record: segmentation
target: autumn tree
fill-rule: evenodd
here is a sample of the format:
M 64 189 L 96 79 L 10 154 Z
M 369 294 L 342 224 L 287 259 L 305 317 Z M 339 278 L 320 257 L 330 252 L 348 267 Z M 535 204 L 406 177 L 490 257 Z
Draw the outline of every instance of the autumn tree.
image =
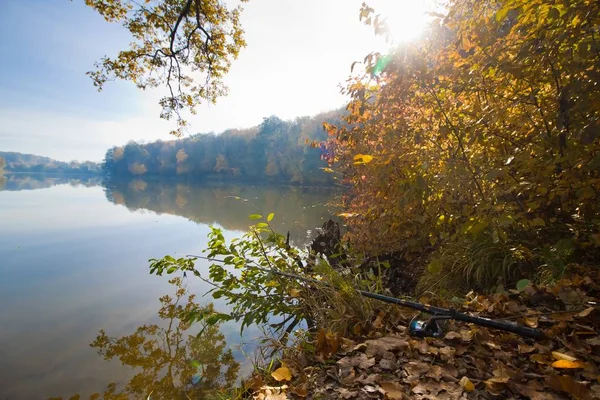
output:
M 185 162 L 188 158 L 188 156 L 185 151 L 184 149 L 180 149 L 176 154 L 177 168 L 177 174 L 181 174 L 187 171 L 187 166 L 186 168 Z
M 228 163 L 226 158 L 222 154 L 218 154 L 216 158 L 216 162 L 214 167 L 214 171 L 218 173 L 218 172 L 227 171 L 228 167 Z
M 130 171 L 132 175 L 144 175 L 147 171 L 147 169 L 144 164 L 135 162 L 129 165 L 129 171 Z
M 228 92 L 222 80 L 245 43 L 239 19 L 242 7 L 230 8 L 221 0 L 167 0 L 138 2 L 130 0 L 85 0 L 86 4 L 94 9 L 109 22 L 122 24 L 130 33 L 132 41 L 129 47 L 121 51 L 114 57 L 105 57 L 95 64 L 96 70 L 88 73 L 100 91 L 106 82 L 117 79 L 132 81 L 141 89 L 166 86 L 168 94 L 160 99 L 159 103 L 162 108 L 161 118 L 169 120 L 175 116 L 178 128 L 171 133 L 181 134 L 187 123 L 181 111 L 195 112 L 195 108 L 204 101 L 213 103 L 221 96 Z
M 323 141 L 327 136 L 322 127 L 323 122 L 335 123 L 339 121 L 338 109 L 310 117 L 303 117 L 288 121 L 284 121 L 276 117 L 267 118 L 261 125 L 245 129 L 227 130 L 217 135 L 210 133 L 193 135 L 186 138 L 167 141 L 159 141 L 143 144 L 132 142 L 123 147 L 114 147 L 108 150 L 104 158 L 103 171 L 114 179 L 133 175 L 128 166 L 134 163 L 143 164 L 147 170 L 145 175 L 178 176 L 192 179 L 246 181 L 258 182 L 267 179 L 272 182 L 291 183 L 301 183 L 311 185 L 331 185 L 333 181 L 332 176 L 323 171 L 327 164 L 322 158 L 323 152 L 321 148 L 311 148 L 306 142 Z
M 2 190 L 6 184 L 7 180 L 3 175 L 4 175 L 4 168 L 6 164 L 4 158 L 0 157 L 0 190 Z
M 360 249 L 373 253 L 396 252 L 403 260 L 403 269 L 429 270 L 425 288 L 442 287 L 452 281 L 461 289 L 486 288 L 502 283 L 507 284 L 521 276 L 531 276 L 541 264 L 544 277 L 550 279 L 560 277 L 571 262 L 600 264 L 600 137 L 600 91 L 596 90 L 600 75 L 600 38 L 596 29 L 600 21 L 600 3 L 593 1 L 553 2 L 545 0 L 504 0 L 500 1 L 452 0 L 448 2 L 446 15 L 438 15 L 420 42 L 399 46 L 389 55 L 373 54 L 366 57 L 367 76 L 354 78 L 344 91 L 351 96 L 345 126 L 326 126 L 335 139 L 327 145 L 332 150 L 330 159 L 353 189 L 344 200 L 351 241 Z M 373 10 L 365 6 L 361 14 L 379 33 L 384 31 L 379 18 L 372 18 Z

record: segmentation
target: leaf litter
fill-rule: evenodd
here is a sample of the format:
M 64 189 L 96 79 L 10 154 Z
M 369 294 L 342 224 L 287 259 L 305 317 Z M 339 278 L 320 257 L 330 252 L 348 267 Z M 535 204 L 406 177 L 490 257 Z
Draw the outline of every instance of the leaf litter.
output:
M 405 326 L 415 313 L 399 308 L 397 315 L 381 319 L 362 335 L 350 334 L 343 337 L 339 334 L 322 330 L 313 335 L 312 342 L 285 350 L 283 358 L 284 374 L 272 374 L 275 381 L 251 388 L 252 398 L 265 400 L 285 399 L 492 399 L 600 399 L 600 308 L 597 301 L 600 296 L 599 274 L 595 272 L 586 276 L 577 275 L 561 280 L 550 286 L 527 286 L 524 290 L 487 296 L 468 294 L 459 310 L 495 319 L 510 319 L 520 324 L 542 329 L 547 337 L 536 341 L 505 332 L 448 320 L 443 327 L 446 333 L 443 338 L 416 338 L 409 336 Z

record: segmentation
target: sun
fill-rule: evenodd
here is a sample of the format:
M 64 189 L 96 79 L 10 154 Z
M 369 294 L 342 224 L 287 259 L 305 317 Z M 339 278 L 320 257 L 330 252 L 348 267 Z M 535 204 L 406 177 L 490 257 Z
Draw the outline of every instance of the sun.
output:
M 386 19 L 389 30 L 390 39 L 397 44 L 412 41 L 418 38 L 423 32 L 429 19 L 427 13 L 432 10 L 432 0 L 380 0 L 373 4 L 376 12 Z

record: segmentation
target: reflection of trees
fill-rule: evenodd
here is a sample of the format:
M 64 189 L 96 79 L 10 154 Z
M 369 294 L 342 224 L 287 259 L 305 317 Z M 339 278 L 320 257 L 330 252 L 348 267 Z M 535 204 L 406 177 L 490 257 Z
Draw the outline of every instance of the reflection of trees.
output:
M 118 338 L 108 336 L 103 329 L 91 345 L 106 360 L 118 359 L 122 364 L 136 368 L 138 371 L 123 388 L 114 383 L 110 383 L 102 395 L 94 394 L 89 399 L 119 400 L 132 399 L 202 399 L 225 391 L 235 383 L 239 369 L 239 363 L 235 361 L 231 349 L 227 349 L 225 338 L 216 325 L 210 326 L 201 322 L 193 325 L 200 328 L 201 335 L 192 335 L 187 332 L 191 326 L 182 319 L 184 314 L 196 308 L 193 295 L 186 296 L 188 291 L 182 286 L 180 277 L 170 281 L 177 289 L 174 297 L 166 295 L 160 298 L 161 307 L 157 315 L 166 322 L 160 326 L 156 324 L 140 326 L 133 334 Z M 205 310 L 212 311 L 212 305 L 208 305 Z M 79 395 L 74 395 L 71 400 L 80 399 Z M 48 400 L 63 400 L 63 398 L 52 398 Z
M 9 174 L 2 177 L 0 175 L 0 190 L 10 191 L 33 190 L 47 188 L 58 185 L 63 185 L 67 184 L 74 187 L 81 186 L 89 187 L 101 185 L 101 177 L 96 175 L 83 176 L 71 175 L 67 176 L 63 175 L 60 176 L 43 174 Z
M 308 231 L 320 226 L 331 216 L 325 204 L 332 199 L 332 189 L 272 186 L 268 187 L 258 187 L 239 185 L 215 186 L 207 186 L 163 180 L 159 181 L 147 180 L 145 186 L 139 178 L 133 181 L 121 180 L 110 181 L 106 186 L 106 195 L 109 200 L 117 204 L 124 204 L 129 210 L 148 209 L 160 214 L 164 213 L 182 216 L 202 224 L 218 224 L 229 230 L 246 230 L 252 222 L 247 216 L 256 212 L 252 205 L 242 201 L 234 200 L 234 196 L 249 200 L 263 213 L 275 212 L 275 219 L 271 222 L 275 230 L 284 233 L 289 231 L 292 240 L 297 246 L 309 242 Z

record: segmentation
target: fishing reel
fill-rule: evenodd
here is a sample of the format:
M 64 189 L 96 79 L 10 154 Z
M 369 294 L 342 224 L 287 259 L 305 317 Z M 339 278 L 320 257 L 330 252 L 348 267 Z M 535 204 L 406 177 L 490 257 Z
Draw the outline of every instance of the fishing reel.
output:
M 444 334 L 441 321 L 447 320 L 453 318 L 449 315 L 430 315 L 421 313 L 412 318 L 409 324 L 409 335 L 420 338 L 431 337 L 440 338 L 438 337 L 443 337 Z

